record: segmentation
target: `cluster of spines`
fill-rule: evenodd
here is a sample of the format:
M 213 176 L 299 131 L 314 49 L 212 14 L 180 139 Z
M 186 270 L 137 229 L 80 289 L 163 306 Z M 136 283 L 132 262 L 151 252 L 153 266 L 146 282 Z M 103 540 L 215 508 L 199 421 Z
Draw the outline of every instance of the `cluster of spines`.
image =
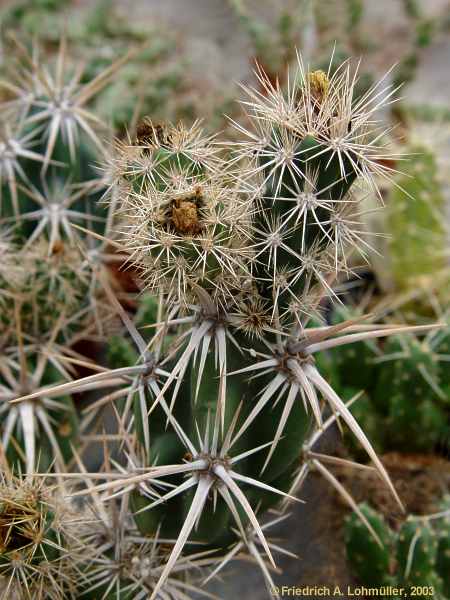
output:
M 152 537 L 143 537 L 133 523 L 130 514 L 124 521 L 111 505 L 109 511 L 98 498 L 85 507 L 72 505 L 67 497 L 69 489 L 60 483 L 50 486 L 41 478 L 11 476 L 6 467 L 0 486 L 0 599 L 5 600 L 12 598 L 20 600 L 84 600 L 101 598 L 144 599 L 150 596 L 175 541 L 162 538 L 157 530 Z M 217 565 L 217 558 L 198 546 L 189 556 L 180 558 L 173 574 L 167 581 L 161 593 L 175 600 L 186 598 L 207 568 Z
M 390 169 L 383 167 L 382 151 L 364 141 L 380 133 L 371 115 L 376 108 L 377 87 L 355 101 L 352 96 L 356 79 L 347 64 L 333 72 L 316 71 L 308 74 L 300 61 L 297 81 L 286 95 L 259 73 L 264 94 L 248 90 L 249 101 L 244 102 L 254 129 L 246 131 L 238 124 L 238 131 L 249 139 L 232 144 L 230 158 L 224 158 L 224 150 L 210 139 L 200 137 L 198 128 L 168 127 L 145 120 L 139 125 L 135 139 L 120 144 L 115 164 L 121 200 L 121 241 L 143 273 L 151 289 L 170 291 L 175 301 L 192 301 L 195 284 L 206 288 L 217 302 L 230 304 L 233 296 L 255 296 L 271 305 L 277 305 L 278 318 L 286 322 L 302 322 L 312 309 L 318 292 L 334 293 L 329 282 L 340 272 L 349 272 L 346 255 L 349 246 L 356 248 L 365 260 L 370 249 L 364 231 L 359 201 L 349 190 L 356 179 L 373 189 L 373 175 L 388 177 Z
M 333 72 L 318 71 L 307 73 L 300 61 L 297 79 L 285 95 L 278 86 L 273 86 L 263 73 L 258 74 L 264 93 L 249 90 L 249 100 L 244 103 L 254 127 L 244 132 L 248 139 L 236 145 L 236 159 L 246 163 L 247 177 L 256 189 L 257 207 L 254 216 L 256 238 L 253 274 L 258 281 L 261 294 L 279 307 L 280 316 L 302 323 L 311 311 L 317 289 L 331 296 L 335 295 L 329 282 L 341 272 L 350 273 L 346 258 L 349 245 L 355 247 L 365 260 L 370 249 L 364 231 L 358 199 L 349 191 L 356 179 L 373 189 L 373 172 L 386 177 L 389 169 L 382 169 L 381 153 L 364 144 L 377 127 L 368 117 L 373 110 L 370 90 L 356 102 L 351 96 L 356 80 L 345 65 Z
M 164 292 L 176 303 L 195 302 L 194 286 L 205 288 L 220 304 L 230 295 L 233 287 L 236 291 L 249 274 L 244 262 L 251 242 L 249 233 L 250 215 L 247 196 L 235 182 L 213 139 L 204 135 L 198 123 L 187 129 L 181 124 L 176 126 L 156 124 L 145 118 L 138 126 L 135 139 L 118 144 L 118 153 L 114 164 L 116 173 L 117 191 L 120 198 L 119 219 L 120 240 L 131 256 L 132 262 L 137 266 L 148 289 L 155 293 Z
M 15 598 L 26 600 L 48 598 L 52 600 L 58 600 L 63 597 L 74 598 L 74 592 L 79 575 L 80 545 L 76 532 L 75 514 L 57 486 L 48 487 L 42 478 L 13 476 L 6 466 L 0 484 L 0 520 L 1 524 L 0 543 L 0 597 L 4 600 Z

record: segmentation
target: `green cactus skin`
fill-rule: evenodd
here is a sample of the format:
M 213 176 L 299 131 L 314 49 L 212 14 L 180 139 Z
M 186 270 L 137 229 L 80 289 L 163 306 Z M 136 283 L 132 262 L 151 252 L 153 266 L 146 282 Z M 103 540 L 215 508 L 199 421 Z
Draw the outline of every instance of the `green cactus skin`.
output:
M 139 301 L 139 307 L 135 319 L 136 324 L 137 328 L 151 325 L 157 322 L 157 318 L 158 302 L 154 296 L 150 294 L 143 294 Z
M 386 355 L 399 353 L 406 356 L 384 362 L 379 370 L 379 380 L 372 397 L 374 405 L 383 409 L 390 431 L 391 443 L 398 447 L 410 442 L 413 437 L 415 450 L 431 450 L 444 435 L 447 425 L 447 416 L 445 410 L 445 401 L 433 390 L 423 374 L 424 372 L 438 387 L 440 383 L 440 375 L 443 370 L 435 358 L 435 353 L 424 343 L 408 335 L 387 341 L 385 348 Z M 389 396 L 385 393 L 389 381 Z
M 437 536 L 430 526 L 426 521 L 412 520 L 408 519 L 399 530 L 397 542 L 397 555 L 399 577 L 402 583 L 412 585 L 428 585 L 430 581 L 430 577 L 435 573 L 436 561 L 438 546 Z
M 423 400 L 419 403 L 412 405 L 407 396 L 393 395 L 390 400 L 390 411 L 389 416 L 386 420 L 392 433 L 392 437 L 390 443 L 398 447 L 407 445 L 411 436 L 420 436 L 420 438 L 414 442 L 415 449 L 424 451 L 431 450 L 442 440 L 447 428 L 446 422 L 447 416 L 445 412 L 438 406 L 429 400 Z
M 107 354 L 106 358 L 109 366 L 112 368 L 119 368 L 125 366 L 135 365 L 138 359 L 138 354 L 135 349 L 129 341 L 121 336 L 116 335 L 110 337 L 108 341 Z
M 373 394 L 373 402 L 378 407 L 384 407 L 392 444 L 399 447 L 406 443 L 419 451 L 432 450 L 448 431 L 448 413 L 446 407 L 448 400 L 444 390 L 438 394 L 426 379 L 424 373 L 440 390 L 441 375 L 445 373 L 445 366 L 438 363 L 435 356 L 441 352 L 440 347 L 435 347 L 433 351 L 424 343 L 408 335 L 401 338 L 389 340 L 385 347 L 387 355 L 401 352 L 407 356 L 382 363 L 379 370 L 379 383 Z M 386 395 L 386 385 L 389 380 L 389 396 Z
M 347 556 L 359 579 L 366 585 L 380 586 L 388 584 L 390 556 L 393 539 L 392 533 L 382 516 L 365 503 L 360 505 L 360 509 L 382 542 L 382 546 L 379 545 L 356 514 L 349 515 L 345 525 L 345 540 Z
M 420 341 L 412 336 L 397 336 L 389 340 L 383 349 L 384 353 L 387 357 L 391 355 L 400 357 L 393 360 L 386 360 L 382 370 L 385 377 L 381 377 L 375 390 L 375 402 L 381 405 L 386 391 L 386 382 L 390 381 L 390 392 L 394 395 L 407 396 L 413 406 L 427 397 L 431 397 L 435 394 L 423 373 L 435 382 L 438 388 L 440 381 L 440 373 L 439 364 L 432 349 L 424 342 Z
M 386 439 L 387 433 L 384 428 L 379 426 L 381 419 L 374 406 L 371 397 L 366 393 L 361 394 L 361 390 L 344 386 L 341 390 L 341 395 L 344 400 L 348 401 L 358 395 L 358 397 L 351 407 L 352 414 L 361 426 L 371 441 L 377 452 L 382 453 L 387 443 Z M 364 453 L 361 449 L 360 445 L 354 440 L 353 436 L 349 435 L 345 438 L 347 446 L 353 454 L 361 460 L 365 459 Z
M 376 382 L 375 378 L 379 375 L 374 368 L 374 360 L 377 356 L 377 347 L 373 342 L 367 341 L 354 343 L 348 346 L 344 346 L 337 351 L 332 353 L 330 361 L 337 372 L 336 376 L 342 387 L 350 387 L 358 391 L 362 390 L 366 391 L 371 390 Z M 352 310 L 345 308 L 340 308 L 334 311 L 332 318 L 333 324 L 337 324 L 346 320 L 362 317 L 361 312 L 356 308 Z

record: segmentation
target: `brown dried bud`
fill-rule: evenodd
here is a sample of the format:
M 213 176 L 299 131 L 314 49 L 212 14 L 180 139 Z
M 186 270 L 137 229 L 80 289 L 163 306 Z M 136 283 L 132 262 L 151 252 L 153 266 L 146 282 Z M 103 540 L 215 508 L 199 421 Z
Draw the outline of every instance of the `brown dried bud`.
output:
M 176 200 L 172 208 L 171 220 L 176 230 L 181 233 L 190 235 L 194 235 L 199 233 L 201 229 L 201 226 L 199 222 L 197 205 L 193 202 L 189 200 Z
M 170 221 L 177 232 L 186 235 L 197 235 L 202 229 L 202 225 L 199 216 L 199 206 L 201 202 L 201 190 L 198 186 L 193 192 L 182 197 L 175 199 L 172 204 L 170 216 Z
M 138 125 L 136 131 L 136 143 L 141 146 L 160 146 L 170 144 L 170 137 L 164 125 L 159 123 L 154 124 L 149 118 L 144 118 Z

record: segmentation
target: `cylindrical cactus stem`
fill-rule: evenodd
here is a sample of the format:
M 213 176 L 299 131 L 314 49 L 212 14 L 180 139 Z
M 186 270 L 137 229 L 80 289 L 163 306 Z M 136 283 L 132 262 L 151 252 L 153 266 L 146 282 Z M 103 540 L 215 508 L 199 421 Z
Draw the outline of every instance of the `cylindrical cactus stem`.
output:
M 392 443 L 399 445 L 411 442 L 411 432 L 415 430 L 414 444 L 417 449 L 431 450 L 447 431 L 447 420 L 445 414 L 446 395 L 440 384 L 442 371 L 439 362 L 439 351 L 427 342 L 410 335 L 402 335 L 388 340 L 384 348 L 384 352 L 386 359 L 382 361 L 377 369 L 378 375 L 378 382 L 372 394 L 372 400 L 379 413 L 386 417 Z M 391 390 L 388 398 L 385 392 L 386 386 Z
M 217 156 L 218 150 L 195 124 L 190 130 L 180 126 L 156 126 L 147 120 L 141 126 L 149 129 L 145 136 L 138 130 L 138 138 L 135 144 L 120 145 L 116 168 L 122 201 L 122 241 L 125 248 L 133 254 L 134 262 L 141 271 L 148 289 L 157 294 L 164 293 L 170 302 L 186 304 L 195 301 L 194 289 L 198 284 L 221 303 L 229 302 L 231 285 L 238 289 L 245 276 L 249 276 L 247 261 L 251 251 L 249 202 L 236 183 L 227 162 Z M 227 286 L 226 277 L 231 279 Z
M 393 534 L 383 517 L 367 504 L 363 503 L 358 506 L 380 539 L 381 545 L 377 542 L 357 515 L 353 514 L 348 517 L 345 526 L 345 541 L 348 560 L 363 585 L 378 586 L 386 585 L 390 577 L 391 555 L 393 540 Z
M 398 572 L 399 580 L 406 585 L 429 585 L 431 577 L 435 575 L 438 544 L 438 537 L 428 522 L 424 519 L 413 518 L 409 517 L 399 530 L 397 540 L 397 550 Z
M 205 351 L 198 350 L 197 362 L 192 361 L 184 374 L 173 408 L 173 415 L 192 440 L 197 440 L 199 431 L 203 443 L 211 446 L 215 435 L 222 439 L 220 420 L 217 411 L 224 410 L 224 432 L 238 414 L 233 430 L 237 434 L 254 406 L 251 398 L 262 394 L 268 382 L 264 377 L 249 383 L 246 374 L 236 373 L 248 360 L 247 356 L 229 348 L 227 354 L 227 372 L 221 372 L 217 359 L 216 340 L 212 339 L 204 345 Z M 262 448 L 241 461 L 236 468 L 244 476 L 282 490 L 289 489 L 293 473 L 297 465 L 299 446 L 304 440 L 311 424 L 311 415 L 307 414 L 302 403 L 295 402 L 280 441 L 266 466 L 268 447 L 274 438 L 284 407 L 280 402 L 276 407 L 269 406 L 259 414 L 258 420 L 237 437 L 229 453 L 231 458 L 258 446 Z M 155 398 L 136 394 L 134 401 L 135 430 L 141 447 L 145 448 L 149 437 L 151 441 L 151 456 L 146 456 L 146 464 L 166 465 L 199 458 L 190 456 L 180 439 L 166 428 L 168 418 L 161 406 L 154 407 L 146 425 L 142 415 L 153 406 Z M 149 510 L 144 510 L 154 501 L 137 491 L 133 493 L 133 510 L 137 513 L 135 519 L 140 530 L 148 536 L 159 526 L 164 537 L 172 536 L 181 528 L 182 518 L 189 510 L 195 492 L 188 492 Z M 196 531 L 190 535 L 193 540 L 208 540 L 208 544 L 225 549 L 231 538 L 229 529 L 233 522 L 233 516 L 225 500 L 219 495 L 216 506 L 207 501 Z M 248 487 L 245 492 L 251 506 L 266 509 L 278 502 L 278 496 L 267 490 Z M 230 326 L 230 335 L 245 344 L 242 333 Z M 169 387 L 166 397 L 170 399 L 176 383 Z M 223 315 L 218 322 L 218 326 L 223 326 Z
M 250 131 L 247 153 L 252 150 L 248 170 L 256 174 L 261 190 L 255 219 L 258 253 L 254 268 L 261 294 L 271 302 L 276 301 L 280 314 L 296 313 L 292 306 L 305 303 L 315 285 L 324 287 L 331 294 L 326 274 L 347 270 L 344 254 L 346 245 L 353 244 L 363 257 L 366 252 L 361 247 L 360 232 L 353 231 L 358 220 L 357 199 L 351 196 L 350 189 L 358 177 L 369 179 L 374 160 L 368 144 L 360 153 L 360 142 L 369 135 L 370 126 L 361 122 L 357 110 L 353 116 L 353 87 L 347 71 L 330 75 L 322 71 L 306 72 L 302 63 L 299 80 L 288 98 L 284 98 L 280 89 L 262 78 L 269 101 L 255 101 L 256 95 L 250 93 L 253 101 L 248 103 L 254 113 L 256 134 Z

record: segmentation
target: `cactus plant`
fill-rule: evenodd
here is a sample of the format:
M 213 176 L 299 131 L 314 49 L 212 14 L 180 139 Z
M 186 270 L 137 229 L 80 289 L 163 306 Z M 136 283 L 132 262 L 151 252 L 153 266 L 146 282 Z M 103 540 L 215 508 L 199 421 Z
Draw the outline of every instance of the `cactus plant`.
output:
M 354 514 L 349 516 L 346 522 L 346 546 L 348 559 L 359 579 L 364 585 L 379 586 L 391 585 L 408 589 L 423 586 L 428 589 L 433 588 L 433 594 L 444 600 L 449 597 L 448 546 L 450 542 L 450 532 L 448 527 L 449 509 L 448 496 L 441 501 L 439 513 L 425 517 L 417 517 L 410 515 L 401 525 L 398 531 L 394 532 L 385 522 L 382 516 L 366 504 L 360 505 L 360 509 L 364 512 L 384 541 L 382 546 L 378 546 L 356 518 Z
M 47 487 L 42 479 L 14 477 L 7 469 L 2 471 L 2 479 L 0 485 L 0 594 L 2 598 L 52 598 L 73 598 L 78 573 L 77 568 L 80 548 L 75 533 L 74 513 L 56 486 Z
M 1 382 L 2 407 L 1 420 L 3 448 L 13 466 L 32 474 L 37 469 L 47 470 L 51 465 L 63 470 L 72 456 L 71 446 L 76 443 L 78 420 L 71 397 L 65 395 L 56 403 L 42 394 L 39 400 L 19 406 L 10 405 L 9 401 L 24 391 L 52 385 L 68 378 L 74 371 L 70 361 L 71 347 L 81 338 L 95 335 L 100 319 L 105 326 L 109 318 L 108 308 L 103 303 L 95 266 L 90 257 L 92 247 L 73 226 L 79 223 L 105 231 L 105 208 L 97 201 L 105 184 L 103 176 L 96 175 L 92 163 L 101 145 L 96 118 L 84 106 L 116 71 L 121 61 L 100 77 L 84 85 L 79 84 L 80 69 L 71 70 L 68 60 L 66 44 L 63 37 L 53 71 L 43 67 L 37 46 L 31 53 L 16 40 L 14 57 L 8 65 L 13 78 L 0 82 L 7 95 L 3 108 L 1 159 L 1 226 L 9 231 L 6 247 L 1 247 L 6 257 L 0 274 L 2 291 L 1 337 L 3 350 Z M 70 164 L 70 178 L 66 170 Z
M 46 476 L 78 481 L 81 487 L 71 495 L 84 497 L 87 508 L 80 516 L 80 536 L 88 541 L 92 554 L 77 565 L 83 577 L 77 592 L 87 598 L 183 598 L 194 589 L 187 576 L 194 567 L 215 567 L 230 544 L 245 548 L 263 571 L 269 587 L 268 567 L 275 564 L 261 520 L 268 509 L 295 501 L 305 476 L 313 470 L 324 476 L 354 509 L 376 540 L 378 531 L 333 474 L 332 465 L 341 460 L 315 451 L 316 441 L 339 418 L 346 423 L 401 506 L 396 492 L 374 448 L 346 404 L 319 371 L 320 354 L 329 349 L 407 331 L 422 332 L 429 326 L 415 328 L 366 326 L 357 319 L 324 326 L 319 306 L 324 298 L 335 299 L 332 281 L 339 273 L 350 273 L 345 251 L 350 243 L 366 255 L 358 224 L 358 196 L 351 191 L 355 182 L 374 188 L 374 177 L 388 177 L 372 115 L 379 101 L 379 86 L 353 101 L 355 79 L 347 63 L 332 72 L 308 72 L 300 60 L 295 83 L 285 92 L 258 72 L 263 91 L 248 90 L 247 111 L 248 131 L 237 125 L 241 139 L 227 145 L 204 133 L 199 125 L 159 124 L 146 117 L 131 134 L 106 149 L 100 140 L 97 123 L 86 104 L 114 74 L 126 56 L 85 85 L 67 68 L 67 49 L 63 39 L 53 72 L 42 66 L 39 55 L 20 46 L 22 81 L 2 84 L 11 96 L 5 106 L 26 134 L 36 128 L 41 136 L 32 156 L 13 146 L 13 168 L 3 182 L 3 224 L 14 222 L 20 286 L 1 273 L 15 309 L 1 322 L 5 348 L 0 363 L 3 444 L 14 471 L 54 470 Z M 142 295 L 131 294 L 136 313 L 125 309 L 127 298 L 109 266 L 115 260 L 124 261 Z M 73 343 L 83 338 L 109 340 L 106 353 L 109 366 L 99 365 L 75 351 Z M 103 469 L 88 472 L 80 455 L 89 439 L 103 442 Z M 73 396 L 91 390 L 99 392 L 78 424 Z M 22 256 L 45 247 L 47 260 L 37 259 L 31 286 Z M 106 406 L 118 417 L 114 432 L 103 432 L 101 420 Z M 120 318 L 123 327 L 110 337 L 104 325 L 112 313 Z M 100 176 L 92 168 L 92 160 L 104 162 Z M 118 443 L 117 454 L 112 458 L 108 442 Z M 88 510 L 95 514 L 96 526 L 89 527 Z M 93 373 L 82 377 L 76 368 L 90 369 Z M 64 178 L 63 162 L 73 179 Z
M 422 451 L 431 452 L 438 447 L 447 446 L 450 432 L 450 400 L 446 362 L 448 351 L 448 325 L 439 332 L 432 332 L 423 339 L 409 335 L 394 336 L 383 345 L 360 343 L 338 353 L 332 353 L 326 364 L 335 386 L 346 398 L 363 389 L 366 395 L 354 408 L 354 413 L 369 432 L 373 432 L 372 440 L 378 451 L 401 450 L 407 444 L 410 451 Z M 406 162 L 404 171 L 390 192 L 386 208 L 385 230 L 390 237 L 385 264 L 377 269 L 378 278 L 384 286 L 392 289 L 400 297 L 399 310 L 406 321 L 417 322 L 432 318 L 437 311 L 443 323 L 449 323 L 446 308 L 449 274 L 447 262 L 447 238 L 444 197 L 433 152 L 421 146 L 411 148 L 411 158 Z M 346 316 L 359 316 L 360 310 L 356 308 L 343 315 L 334 310 L 334 321 L 339 322 Z M 381 420 L 383 428 L 373 426 Z M 384 392 L 388 386 L 390 391 L 388 395 Z
M 448 326 L 439 331 L 430 332 L 424 339 L 408 333 L 391 337 L 383 346 L 362 342 L 339 353 L 332 351 L 327 361 L 323 361 L 324 369 L 329 372 L 335 387 L 345 398 L 349 398 L 360 390 L 364 390 L 364 395 L 354 406 L 353 413 L 364 426 L 365 430 L 372 433 L 372 441 L 379 452 L 402 449 L 407 445 L 409 451 L 422 451 L 431 452 L 448 439 L 450 428 L 449 414 L 450 400 L 446 362 L 448 338 Z M 336 320 L 343 319 L 336 312 Z M 352 386 L 352 372 L 356 386 Z M 353 446 L 353 450 L 358 454 L 359 450 Z
M 397 549 L 397 558 L 400 578 L 402 582 L 407 582 L 413 585 L 424 585 L 430 582 L 430 579 L 435 569 L 438 543 L 429 524 L 425 522 L 422 523 L 415 520 L 407 520 L 402 526 L 398 534 Z
M 361 504 L 360 508 L 367 518 L 378 535 L 379 541 L 372 536 L 366 534 L 364 527 L 361 527 L 361 521 L 351 515 L 346 524 L 346 546 L 348 559 L 352 565 L 359 579 L 368 585 L 383 585 L 389 581 L 390 564 L 389 548 L 392 541 L 392 534 L 382 515 L 380 515 L 367 504 Z

